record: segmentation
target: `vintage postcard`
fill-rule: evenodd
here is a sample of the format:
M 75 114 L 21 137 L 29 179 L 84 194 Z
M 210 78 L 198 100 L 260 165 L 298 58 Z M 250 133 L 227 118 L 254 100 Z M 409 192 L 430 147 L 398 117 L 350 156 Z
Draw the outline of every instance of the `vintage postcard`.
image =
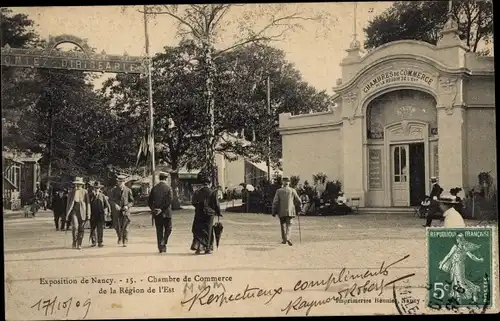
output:
M 432 1 L 223 4 L 26 7 L 2 7 L 1 51 L 4 271 L 5 314 L 7 320 L 112 319 L 451 314 L 491 314 L 499 312 L 497 163 L 492 1 Z

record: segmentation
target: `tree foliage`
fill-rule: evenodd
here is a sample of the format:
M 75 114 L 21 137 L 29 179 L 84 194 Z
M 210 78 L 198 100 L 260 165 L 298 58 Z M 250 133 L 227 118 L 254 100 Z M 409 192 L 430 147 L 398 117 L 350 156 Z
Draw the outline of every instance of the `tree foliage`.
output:
M 282 51 L 266 46 L 249 45 L 225 54 L 216 63 L 216 72 L 214 76 L 215 124 L 215 133 L 218 144 L 216 150 L 228 156 L 238 155 L 258 160 L 265 159 L 268 134 L 272 136 L 273 158 L 276 162 L 281 155 L 281 139 L 276 130 L 279 113 L 286 112 L 298 113 L 313 110 L 326 110 L 330 103 L 330 97 L 324 92 L 318 92 L 302 80 L 299 72 L 286 61 Z M 153 102 L 155 113 L 155 130 L 156 156 L 158 161 L 167 163 L 174 171 L 185 166 L 189 168 L 199 168 L 203 166 L 204 156 L 204 133 L 209 121 L 206 109 L 204 90 L 205 77 L 200 61 L 204 57 L 199 47 L 192 41 L 186 39 L 177 47 L 167 47 L 153 58 L 152 80 L 153 84 Z M 121 135 L 131 138 L 135 137 L 135 146 L 139 145 L 140 140 L 146 131 L 148 115 L 146 88 L 146 79 L 133 75 L 119 75 L 105 82 L 103 89 L 109 100 L 113 102 L 113 110 L 117 117 L 134 120 L 137 126 L 124 126 Z M 266 98 L 267 94 L 266 79 L 269 74 L 272 86 L 271 112 L 268 116 Z M 227 134 L 239 134 L 244 131 L 247 140 L 253 140 L 252 144 L 245 143 L 241 140 L 224 140 Z M 173 121 L 174 127 L 169 128 L 169 119 Z
M 407 39 L 424 41 L 435 45 L 440 37 L 440 33 L 448 18 L 448 1 L 397 1 L 383 13 L 372 20 L 364 30 L 366 35 L 365 49 L 373 49 L 389 42 Z M 458 24 L 460 37 L 472 52 L 477 52 L 483 54 L 490 54 L 488 49 L 480 50 L 481 41 L 488 45 L 493 41 L 493 10 L 491 1 L 459 0 L 453 2 L 452 13 Z
M 107 171 L 107 164 L 116 162 L 115 158 L 121 160 L 124 153 L 116 153 L 114 144 L 120 125 L 106 107 L 105 101 L 94 92 L 92 81 L 95 77 L 91 74 L 77 71 L 2 67 L 2 107 L 3 141 L 4 149 L 22 150 L 42 153 L 42 173 L 46 175 L 49 157 L 52 161 L 53 175 L 69 175 L 100 176 Z M 35 23 L 23 14 L 12 15 L 10 10 L 1 8 L 1 29 L 2 45 L 8 44 L 12 47 L 38 47 L 43 45 L 34 29 Z

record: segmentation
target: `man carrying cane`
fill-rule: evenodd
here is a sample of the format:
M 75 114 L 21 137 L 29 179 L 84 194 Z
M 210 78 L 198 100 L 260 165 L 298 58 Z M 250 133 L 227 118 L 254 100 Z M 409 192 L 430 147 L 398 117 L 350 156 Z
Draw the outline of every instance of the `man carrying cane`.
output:
M 282 181 L 284 186 L 276 191 L 272 206 L 272 213 L 273 217 L 279 215 L 281 230 L 282 244 L 287 244 L 291 247 L 293 245 L 290 239 L 291 227 L 293 218 L 296 216 L 297 212 L 296 208 L 300 208 L 301 204 L 301 200 L 296 190 L 290 187 L 290 179 L 287 177 L 283 177 Z
M 111 191 L 109 200 L 111 204 L 112 212 L 113 222 L 118 238 L 118 245 L 123 244 L 123 248 L 127 246 L 128 238 L 128 231 L 127 229 L 130 222 L 130 209 L 133 205 L 134 200 L 132 192 L 129 188 L 125 186 L 125 182 L 126 178 L 124 175 L 117 175 L 117 185 Z
M 85 185 L 81 177 L 77 177 L 73 183 L 75 187 L 69 194 L 66 209 L 66 221 L 71 221 L 73 241 L 72 246 L 73 249 L 81 249 L 81 245 L 84 237 L 84 224 L 89 218 L 90 211 L 90 207 L 89 196 L 87 190 L 82 187 Z

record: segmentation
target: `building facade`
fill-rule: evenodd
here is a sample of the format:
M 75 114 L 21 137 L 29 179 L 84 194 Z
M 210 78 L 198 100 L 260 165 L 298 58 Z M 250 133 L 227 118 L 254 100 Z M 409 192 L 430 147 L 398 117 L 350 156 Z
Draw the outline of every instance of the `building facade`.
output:
M 41 154 L 15 152 L 6 152 L 2 152 L 3 178 L 3 207 L 7 209 L 15 210 L 28 203 L 33 199 L 37 187 L 40 183 L 40 166 L 39 161 L 42 157 Z
M 441 39 L 436 46 L 423 42 L 408 40 L 398 41 L 386 44 L 364 55 L 359 42 L 353 41 L 345 59 L 341 62 L 342 78 L 337 81 L 335 107 L 326 112 L 303 115 L 281 114 L 279 121 L 283 144 L 283 175 L 299 175 L 305 179 L 318 172 L 325 172 L 330 180 L 337 179 L 342 180 L 344 191 L 348 197 L 361 197 L 360 205 L 366 207 L 417 206 L 424 196 L 429 194 L 429 179 L 433 176 L 439 177 L 441 186 L 446 190 L 455 187 L 461 187 L 466 191 L 477 184 L 477 177 L 480 172 L 490 172 L 496 181 L 496 139 L 494 65 L 493 57 L 484 57 L 467 52 L 467 48 L 458 37 L 456 22 L 450 18 L 444 28 Z

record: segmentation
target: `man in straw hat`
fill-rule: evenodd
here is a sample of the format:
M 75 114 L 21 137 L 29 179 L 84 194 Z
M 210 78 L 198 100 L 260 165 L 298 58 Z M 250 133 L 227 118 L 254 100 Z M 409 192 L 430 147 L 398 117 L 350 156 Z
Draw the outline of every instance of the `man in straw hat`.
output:
M 296 190 L 290 187 L 290 179 L 287 177 L 283 177 L 282 181 L 284 186 L 276 191 L 272 206 L 272 214 L 274 218 L 277 214 L 279 216 L 281 229 L 282 244 L 288 244 L 289 246 L 293 245 L 290 239 L 292 221 L 296 214 L 296 208 L 300 208 L 301 200 Z
M 92 242 L 91 247 L 95 247 L 97 242 L 98 247 L 103 247 L 103 235 L 105 220 L 105 215 L 111 211 L 111 207 L 106 196 L 102 192 L 103 185 L 102 185 L 97 180 L 92 187 L 92 193 L 90 197 L 91 215 L 90 221 L 91 231 L 90 233 Z
M 75 249 L 81 249 L 81 245 L 84 237 L 84 223 L 89 219 L 90 207 L 89 196 L 87 190 L 83 188 L 85 184 L 82 177 L 76 177 L 73 183 L 75 187 L 72 191 L 69 192 L 66 210 L 66 221 L 71 221 L 73 241 L 72 246 Z
M 159 183 L 153 187 L 149 195 L 148 204 L 152 212 L 153 212 L 156 229 L 157 241 L 158 249 L 160 253 L 165 253 L 167 248 L 168 239 L 172 230 L 172 213 L 171 206 L 173 198 L 173 193 L 171 188 L 167 183 L 168 173 L 160 172 L 159 175 Z
M 443 190 L 440 186 L 437 177 L 432 177 L 430 178 L 431 182 L 431 191 L 429 197 L 430 204 L 429 206 L 429 210 L 427 216 L 426 225 L 425 223 L 424 227 L 430 227 L 433 219 L 438 219 L 442 217 L 439 214 L 439 209 L 438 200 Z
M 440 209 L 443 213 L 444 221 L 444 228 L 465 228 L 465 223 L 462 217 L 458 211 L 454 207 L 459 203 L 456 196 L 450 194 L 446 194 L 441 196 L 438 201 Z
M 132 192 L 126 185 L 125 187 L 126 176 L 122 175 L 117 175 L 117 185 L 111 190 L 109 199 L 111 204 L 113 220 L 115 229 L 117 233 L 118 239 L 118 245 L 123 244 L 123 248 L 127 246 L 128 238 L 128 226 L 130 222 L 130 209 L 133 205 L 134 200 Z

